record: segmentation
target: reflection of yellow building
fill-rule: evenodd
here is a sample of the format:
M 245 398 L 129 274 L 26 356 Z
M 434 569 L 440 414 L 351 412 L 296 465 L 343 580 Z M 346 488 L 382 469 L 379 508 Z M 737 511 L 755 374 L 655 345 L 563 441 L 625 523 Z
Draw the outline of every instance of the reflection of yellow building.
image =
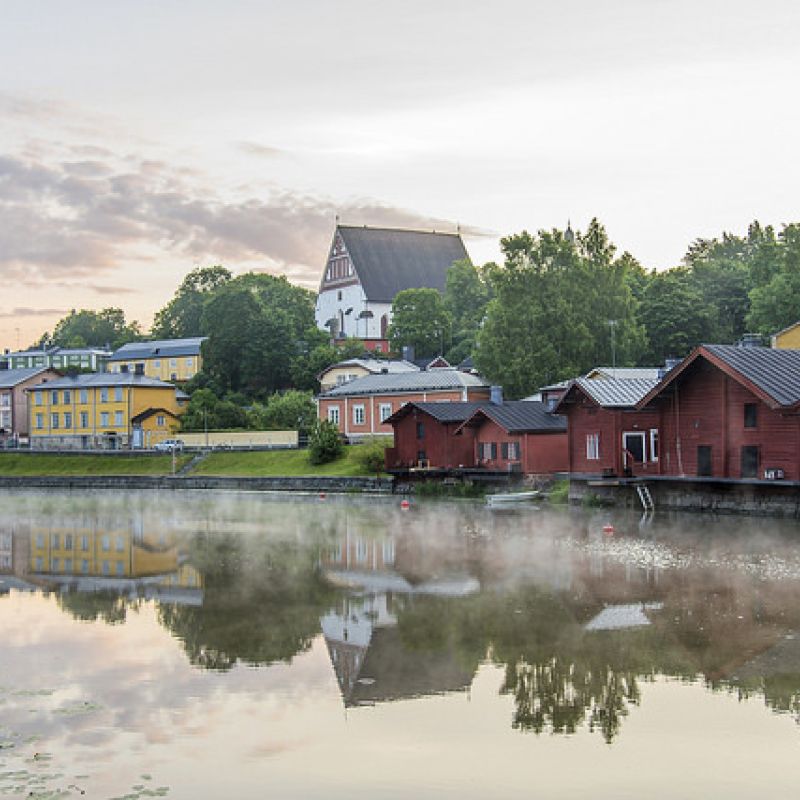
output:
M 31 447 L 61 447 L 74 448 L 148 446 L 172 436 L 177 427 L 178 416 L 184 411 L 185 395 L 171 384 L 132 374 L 83 374 L 50 381 L 30 391 L 29 424 Z
M 55 526 L 35 528 L 30 535 L 30 570 L 36 574 L 131 578 L 167 575 L 163 582 L 167 585 L 188 588 L 202 587 L 202 576 L 188 564 L 180 564 L 178 547 L 173 543 L 166 543 L 153 536 L 135 535 L 131 531 L 109 529 L 102 531 L 77 527 L 68 529 Z
M 183 382 L 192 379 L 202 368 L 201 346 L 207 337 L 195 337 L 191 338 L 130 343 L 123 346 L 113 353 L 108 362 L 109 371 L 116 373 L 134 373 L 138 371 L 148 377 L 164 381 Z

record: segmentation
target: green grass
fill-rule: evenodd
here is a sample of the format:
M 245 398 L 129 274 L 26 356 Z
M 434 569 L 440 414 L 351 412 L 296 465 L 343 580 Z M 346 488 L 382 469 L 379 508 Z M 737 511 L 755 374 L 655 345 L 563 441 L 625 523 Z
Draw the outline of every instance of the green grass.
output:
M 320 465 L 311 465 L 308 460 L 308 450 L 283 450 L 244 452 L 240 451 L 218 452 L 212 453 L 192 470 L 191 475 L 270 476 L 373 476 L 363 470 L 355 458 L 358 446 L 346 447 L 343 456 L 332 462 Z
M 172 459 L 171 455 L 147 456 L 116 456 L 97 454 L 55 455 L 47 453 L 20 454 L 16 453 L 0 453 L 0 476 L 74 476 L 89 475 L 102 476 L 125 475 L 155 475 L 170 474 L 172 470 Z M 181 455 L 176 458 L 176 470 L 189 460 L 191 456 Z

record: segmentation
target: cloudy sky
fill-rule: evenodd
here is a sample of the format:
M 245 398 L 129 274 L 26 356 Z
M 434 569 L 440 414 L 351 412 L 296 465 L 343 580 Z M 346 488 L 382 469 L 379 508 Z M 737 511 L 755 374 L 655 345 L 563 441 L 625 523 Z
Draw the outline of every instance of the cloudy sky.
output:
M 792 0 L 549 0 L 495 0 L 491 3 L 282 0 L 3 0 L 0 33 L 0 347 L 25 346 L 71 308 L 119 305 L 146 326 L 192 267 L 221 262 L 236 272 L 259 267 L 313 288 L 320 276 L 336 214 L 346 223 L 462 229 L 474 261 L 497 258 L 500 235 L 602 219 L 619 248 L 632 251 L 648 268 L 677 264 L 692 239 L 745 229 L 753 218 L 777 224 L 798 220 L 800 106 L 796 95 L 800 66 L 800 5 Z

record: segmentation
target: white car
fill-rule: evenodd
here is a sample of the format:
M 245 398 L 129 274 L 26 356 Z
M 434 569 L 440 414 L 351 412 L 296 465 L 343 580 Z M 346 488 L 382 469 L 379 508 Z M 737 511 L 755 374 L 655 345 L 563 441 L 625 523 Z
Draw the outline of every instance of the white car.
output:
M 153 447 L 154 450 L 161 452 L 183 451 L 184 443 L 181 439 L 167 439 L 156 443 Z

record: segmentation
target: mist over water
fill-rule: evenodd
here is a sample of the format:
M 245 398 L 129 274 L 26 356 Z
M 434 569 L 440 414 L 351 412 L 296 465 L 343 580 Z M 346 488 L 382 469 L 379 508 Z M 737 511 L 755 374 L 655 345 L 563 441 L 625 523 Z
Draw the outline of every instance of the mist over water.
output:
M 528 797 L 532 788 L 550 797 L 794 797 L 800 770 L 800 534 L 794 523 L 687 515 L 643 520 L 614 512 L 535 508 L 498 512 L 473 503 L 416 502 L 404 512 L 395 498 L 270 496 L 258 494 L 2 492 L 0 507 L 0 796 L 44 796 L 57 791 L 96 797 Z

